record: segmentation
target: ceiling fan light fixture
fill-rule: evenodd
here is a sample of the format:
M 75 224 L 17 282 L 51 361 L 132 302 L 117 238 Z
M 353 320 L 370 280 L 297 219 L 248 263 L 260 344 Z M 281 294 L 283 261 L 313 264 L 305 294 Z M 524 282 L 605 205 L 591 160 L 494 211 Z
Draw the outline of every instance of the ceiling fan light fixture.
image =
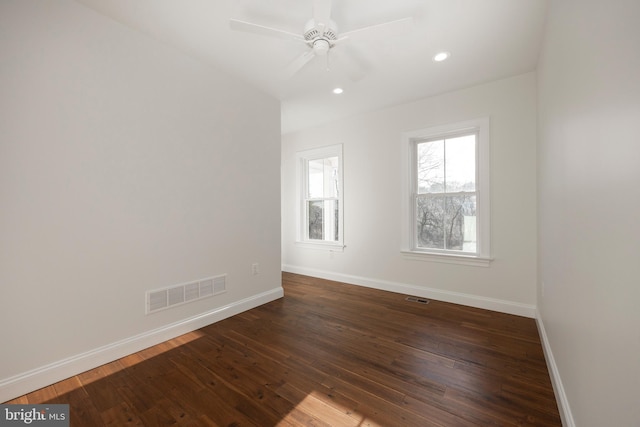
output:
M 335 87 L 337 88 L 334 88 L 332 92 L 337 95 L 341 94 L 345 91 L 341 88 L 339 87 Z
M 329 42 L 330 41 L 328 41 L 324 39 L 318 39 L 313 42 L 313 50 L 316 55 L 326 55 L 329 50 L 331 46 Z
M 433 60 L 436 62 L 440 62 L 444 61 L 450 57 L 450 53 L 445 51 L 441 52 L 440 52 L 435 55 L 434 54 Z

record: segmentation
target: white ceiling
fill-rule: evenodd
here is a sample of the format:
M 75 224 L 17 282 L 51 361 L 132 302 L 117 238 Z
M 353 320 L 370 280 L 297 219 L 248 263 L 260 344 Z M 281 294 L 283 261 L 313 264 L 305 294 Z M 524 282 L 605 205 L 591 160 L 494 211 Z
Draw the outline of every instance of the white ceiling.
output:
M 333 0 L 332 17 L 341 32 L 411 16 L 414 22 L 410 33 L 383 39 L 355 41 L 331 49 L 331 70 L 327 72 L 323 61 L 316 57 L 291 79 L 284 79 L 284 68 L 307 48 L 303 43 L 232 31 L 228 19 L 233 18 L 262 24 L 301 34 L 307 21 L 312 15 L 313 0 L 77 0 L 101 13 L 173 46 L 244 80 L 281 100 L 282 104 L 282 132 L 286 133 L 365 111 L 402 103 L 469 86 L 534 70 L 544 31 L 547 0 Z M 349 64 L 356 64 L 366 73 L 362 79 L 352 82 L 345 71 Z M 437 64 L 431 58 L 441 49 L 451 52 L 451 59 Z M 330 92 L 338 85 L 346 91 L 339 96 Z

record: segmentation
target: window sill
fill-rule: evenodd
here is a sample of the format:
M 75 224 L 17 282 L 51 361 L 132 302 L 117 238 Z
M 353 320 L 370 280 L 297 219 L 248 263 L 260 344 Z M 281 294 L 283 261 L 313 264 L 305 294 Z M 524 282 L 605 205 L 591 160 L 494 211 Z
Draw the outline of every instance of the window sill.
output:
M 331 251 L 336 252 L 344 252 L 345 245 L 339 243 L 309 242 L 300 241 L 296 241 L 295 244 L 298 247 L 309 249 L 314 249 Z
M 401 253 L 404 259 L 428 262 L 435 262 L 482 267 L 489 267 L 493 259 L 491 258 L 473 256 L 449 254 L 441 254 L 402 250 Z

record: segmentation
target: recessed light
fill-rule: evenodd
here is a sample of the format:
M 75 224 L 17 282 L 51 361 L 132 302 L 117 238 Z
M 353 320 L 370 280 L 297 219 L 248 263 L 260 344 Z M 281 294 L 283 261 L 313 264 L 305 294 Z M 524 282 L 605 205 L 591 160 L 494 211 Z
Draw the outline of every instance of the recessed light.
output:
M 433 58 L 433 60 L 437 62 L 441 62 L 449 58 L 450 57 L 450 53 L 448 52 L 438 52 Z
M 334 88 L 332 92 L 335 94 L 341 94 L 345 91 L 341 88 L 337 87 L 338 88 Z

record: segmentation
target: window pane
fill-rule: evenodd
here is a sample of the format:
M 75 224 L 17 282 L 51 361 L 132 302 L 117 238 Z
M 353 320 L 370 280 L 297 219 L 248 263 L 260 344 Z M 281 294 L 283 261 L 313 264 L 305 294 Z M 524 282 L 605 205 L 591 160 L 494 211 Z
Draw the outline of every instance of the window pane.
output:
M 324 203 L 323 201 L 308 201 L 308 221 L 309 239 L 322 240 L 323 238 L 323 217 L 324 211 L 323 207 Z
M 430 141 L 417 144 L 417 191 L 419 194 L 430 193 L 438 193 L 444 191 L 444 150 L 445 144 L 443 139 L 436 141 Z
M 339 201 L 337 200 L 333 200 L 332 202 L 331 200 L 333 212 L 333 219 L 334 219 L 331 230 L 331 237 L 333 241 L 338 242 L 339 240 Z
M 308 198 L 322 198 L 324 193 L 324 159 L 317 159 L 308 161 Z
M 338 198 L 338 157 L 336 156 L 324 159 L 324 198 Z
M 314 201 L 308 201 L 308 219 L 309 239 L 329 241 L 339 241 L 339 204 L 338 200 L 318 200 Z
M 417 233 L 417 246 L 421 248 L 444 249 L 444 219 L 445 197 L 418 197 L 416 205 Z
M 455 196 L 447 196 L 445 206 L 445 219 L 444 223 L 445 227 L 444 233 L 445 237 L 445 249 L 464 251 L 467 252 L 476 252 L 477 241 L 476 224 L 476 195 L 457 195 Z
M 476 195 L 463 195 L 447 196 L 443 195 L 434 197 L 430 196 L 418 197 L 416 209 L 417 229 L 417 247 L 421 248 L 454 250 L 475 253 L 477 249 L 476 214 Z
M 331 198 L 338 197 L 338 168 L 339 164 L 337 156 L 320 159 L 308 160 L 308 198 Z
M 476 144 L 476 134 L 448 139 L 446 140 L 445 153 L 445 167 L 446 175 L 445 180 L 446 192 L 475 191 L 476 171 L 476 162 L 475 158 Z

